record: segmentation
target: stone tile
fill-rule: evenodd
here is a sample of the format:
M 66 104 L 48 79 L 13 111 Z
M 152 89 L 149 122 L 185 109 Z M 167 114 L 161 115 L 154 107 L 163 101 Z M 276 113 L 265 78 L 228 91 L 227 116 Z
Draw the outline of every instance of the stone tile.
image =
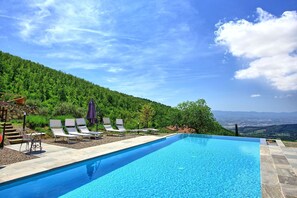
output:
M 297 160 L 297 152 L 295 155 L 291 154 L 285 154 L 286 158 L 289 159 L 293 159 Z
M 261 168 L 260 166 L 261 173 L 264 172 L 268 174 L 277 174 L 275 167 L 274 168 L 273 164 L 264 162 L 262 163 L 261 164 Z
M 295 165 L 293 164 L 297 164 L 297 159 L 289 159 L 291 158 L 288 159 L 289 163 Z
M 285 147 L 285 146 L 281 140 L 276 140 L 277 145 L 281 147 Z
M 287 155 L 297 155 L 297 151 L 291 150 L 286 149 L 288 148 L 284 148 L 282 149 L 284 154 Z
M 281 176 L 292 177 L 296 177 L 296 175 L 294 171 L 292 170 L 294 169 L 287 169 L 277 168 L 276 171 L 277 169 L 277 174 Z
M 297 162 L 296 164 L 294 163 L 290 163 L 293 169 L 297 169 Z
M 273 164 L 273 160 L 271 156 L 270 156 L 265 155 L 261 156 L 261 163 L 269 163 L 270 165 Z
M 275 164 L 279 164 L 288 165 L 289 163 L 286 157 L 282 155 L 272 155 L 272 158 Z
M 292 166 L 289 164 L 274 164 L 275 168 L 289 169 L 292 169 Z
M 286 184 L 293 185 L 297 186 L 297 178 L 296 176 L 290 177 L 278 175 L 279 180 L 281 184 Z
M 297 198 L 297 187 L 293 185 L 281 184 L 281 186 L 283 193 L 284 194 L 286 198 Z
M 262 197 L 265 198 L 284 198 L 284 194 L 283 196 L 281 189 L 279 185 L 268 185 L 262 184 Z
M 264 145 L 260 145 L 260 153 L 261 157 L 263 155 L 270 155 L 270 151 L 268 146 Z
M 281 148 L 285 154 L 292 154 L 293 155 L 297 153 L 297 149 L 296 148 L 288 147 L 283 147 L 285 148 Z
M 269 148 L 271 155 L 283 155 L 283 152 L 281 148 L 277 146 L 269 146 Z
M 262 172 L 261 173 L 261 180 L 262 184 L 269 185 L 278 185 L 279 183 L 278 175 L 275 173 L 273 173 L 264 171 Z

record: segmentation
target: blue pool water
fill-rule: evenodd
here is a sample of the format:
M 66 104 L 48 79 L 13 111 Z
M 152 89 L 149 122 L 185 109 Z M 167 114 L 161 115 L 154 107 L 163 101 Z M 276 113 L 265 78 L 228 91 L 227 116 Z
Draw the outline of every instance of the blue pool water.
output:
M 1 197 L 224 197 L 228 198 L 235 197 L 261 197 L 260 172 L 260 140 L 251 138 L 229 138 L 218 136 L 184 135 L 176 135 L 158 141 L 93 159 L 30 177 L 5 184 L 0 185 L 0 193 Z

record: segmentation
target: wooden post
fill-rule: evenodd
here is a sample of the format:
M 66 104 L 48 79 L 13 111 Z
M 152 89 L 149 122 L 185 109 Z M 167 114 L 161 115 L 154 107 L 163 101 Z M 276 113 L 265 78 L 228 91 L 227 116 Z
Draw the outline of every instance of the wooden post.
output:
M 236 123 L 235 125 L 235 136 L 239 136 L 238 129 L 238 127 Z
M 5 124 L 7 121 L 7 114 L 8 110 L 6 109 L 2 111 L 5 111 L 5 115 L 4 120 Z
M 4 144 L 5 132 L 6 122 L 4 122 L 2 136 L 2 141 L 0 143 L 0 148 L 3 149 L 4 148 Z
M 3 126 L 2 139 L 0 143 L 0 148 L 3 149 L 4 147 L 4 140 L 5 136 L 6 124 L 6 116 L 5 119 L 2 121 L 4 121 Z M 5 114 L 7 115 L 7 110 L 5 110 Z M 2 109 L 3 111 L 3 115 L 4 113 L 4 108 Z
M 1 114 L 0 121 L 3 121 L 4 119 L 4 107 L 1 107 L 0 112 L 1 110 Z
M 23 121 L 23 131 L 25 131 L 26 123 L 26 112 L 24 112 Z

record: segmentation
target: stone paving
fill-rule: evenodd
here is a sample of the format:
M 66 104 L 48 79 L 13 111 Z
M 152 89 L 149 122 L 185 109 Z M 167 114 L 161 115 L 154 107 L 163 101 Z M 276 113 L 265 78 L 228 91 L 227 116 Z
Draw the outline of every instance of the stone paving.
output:
M 135 146 L 163 138 L 158 136 L 143 136 L 111 143 L 101 145 L 82 149 L 74 149 L 47 144 L 43 143 L 44 152 L 39 153 L 39 151 L 33 154 L 41 158 L 29 160 L 8 165 L 4 168 L 0 169 L 0 183 L 5 182 L 34 174 L 70 164 L 87 159 Z M 297 148 L 293 148 L 285 147 L 283 143 L 279 140 L 277 140 L 276 145 L 266 145 L 262 144 L 260 147 L 261 167 L 261 173 L 262 195 L 263 198 L 297 198 Z M 7 147 L 19 151 L 19 145 L 12 145 Z
M 276 145 L 261 145 L 260 151 L 261 159 L 261 167 L 262 189 L 262 198 L 297 198 L 297 148 L 286 147 L 280 140 L 276 140 Z

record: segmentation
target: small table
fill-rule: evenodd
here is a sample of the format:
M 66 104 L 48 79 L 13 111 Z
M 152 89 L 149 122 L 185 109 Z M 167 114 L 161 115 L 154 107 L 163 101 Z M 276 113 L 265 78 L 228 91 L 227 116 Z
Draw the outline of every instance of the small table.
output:
M 24 134 L 23 136 L 23 140 L 20 146 L 20 152 L 21 150 L 22 144 L 25 143 L 26 143 L 26 149 L 31 155 L 32 150 L 36 151 L 37 148 L 39 148 L 41 153 L 42 149 L 42 147 L 41 143 L 42 135 L 46 135 L 44 134 L 46 133 L 35 132 L 28 134 Z
M 42 147 L 41 143 L 42 135 L 45 135 L 45 133 L 35 132 L 33 133 L 31 133 L 31 142 L 30 151 L 29 151 L 31 155 L 32 150 L 36 151 L 37 148 L 39 148 L 41 153 L 42 149 Z

